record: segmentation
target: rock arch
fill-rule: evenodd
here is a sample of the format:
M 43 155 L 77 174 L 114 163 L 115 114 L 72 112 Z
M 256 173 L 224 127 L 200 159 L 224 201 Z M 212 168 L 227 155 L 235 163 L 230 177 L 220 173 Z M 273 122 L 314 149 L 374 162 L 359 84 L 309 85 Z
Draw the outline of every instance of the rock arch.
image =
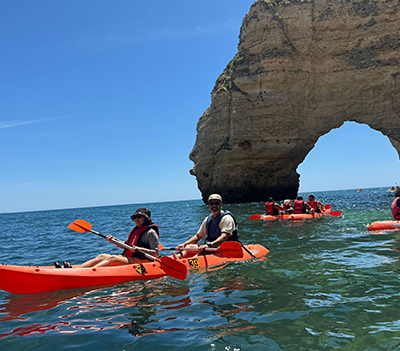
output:
M 191 173 L 195 175 L 204 201 L 210 193 L 219 192 L 226 202 L 264 201 L 269 196 L 279 199 L 296 197 L 299 185 L 299 176 L 296 170 L 321 136 L 349 121 L 364 123 L 387 136 L 396 150 L 400 152 L 400 6 L 398 1 L 345 1 L 311 0 L 299 1 L 289 0 L 275 1 L 257 0 L 243 20 L 239 38 L 238 52 L 219 77 L 211 94 L 212 103 L 199 120 L 197 128 L 197 139 L 189 158 L 195 163 Z

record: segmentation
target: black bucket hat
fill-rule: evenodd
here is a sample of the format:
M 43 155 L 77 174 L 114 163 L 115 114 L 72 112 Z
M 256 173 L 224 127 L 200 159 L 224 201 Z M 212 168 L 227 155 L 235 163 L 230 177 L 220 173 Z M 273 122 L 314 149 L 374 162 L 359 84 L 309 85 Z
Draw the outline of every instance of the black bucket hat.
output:
M 146 208 L 138 208 L 136 211 L 130 218 L 133 220 L 138 216 L 142 216 L 148 220 L 150 223 L 151 221 L 151 211 Z

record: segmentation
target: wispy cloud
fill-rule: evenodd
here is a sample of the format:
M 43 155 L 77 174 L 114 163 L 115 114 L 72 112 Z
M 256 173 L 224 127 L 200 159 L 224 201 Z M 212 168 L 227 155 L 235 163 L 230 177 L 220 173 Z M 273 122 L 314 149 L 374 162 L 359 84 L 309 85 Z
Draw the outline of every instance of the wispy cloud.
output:
M 135 35 L 129 35 L 122 37 L 109 36 L 106 38 L 110 40 L 120 39 L 118 40 L 124 39 L 127 44 L 131 44 L 141 42 L 172 41 L 172 40 L 187 39 L 197 37 L 203 37 L 222 34 L 233 31 L 238 31 L 238 25 L 232 21 L 228 21 L 228 22 L 214 26 L 208 27 L 203 26 L 199 25 L 189 28 L 182 28 L 172 27 L 157 29 L 158 30 L 143 31 Z
M 138 44 L 147 43 L 166 41 L 170 41 L 211 36 L 216 36 L 234 31 L 238 32 L 241 24 L 231 20 L 224 23 L 211 26 L 206 26 L 198 25 L 191 27 L 169 27 L 154 29 L 155 28 L 149 29 L 142 28 L 139 31 L 131 27 L 122 25 L 117 28 L 113 27 L 109 28 L 109 32 L 97 37 L 97 39 L 90 37 L 84 37 L 79 40 L 80 44 L 89 47 L 94 45 L 98 45 L 102 49 L 127 46 Z
M 0 129 L 3 129 L 17 127 L 31 124 L 48 122 L 49 121 L 57 120 L 65 118 L 67 116 L 62 116 L 58 117 L 49 118 L 32 120 L 18 121 L 12 121 L 0 122 Z

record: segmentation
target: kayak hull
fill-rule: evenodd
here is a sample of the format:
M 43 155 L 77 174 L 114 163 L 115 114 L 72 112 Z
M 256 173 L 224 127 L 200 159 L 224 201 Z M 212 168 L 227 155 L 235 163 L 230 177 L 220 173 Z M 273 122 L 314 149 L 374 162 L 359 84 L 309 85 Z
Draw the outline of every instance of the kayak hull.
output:
M 11 293 L 22 294 L 27 294 L 69 289 L 74 289 L 110 285 L 131 281 L 142 280 L 157 279 L 166 275 L 160 263 L 147 261 L 140 264 L 94 268 L 81 268 L 78 266 L 75 268 L 57 268 L 49 266 L 28 266 L 0 265 L 0 289 Z M 245 245 L 246 249 L 243 249 L 243 258 L 228 258 L 217 252 L 212 254 L 202 255 L 197 255 L 193 257 L 177 260 L 184 264 L 190 270 L 214 266 L 235 261 L 242 261 L 254 258 L 247 250 L 249 250 L 255 257 L 264 257 L 270 250 L 260 245 L 256 244 L 254 245 Z
M 391 230 L 400 230 L 400 221 L 392 220 L 388 220 L 384 221 L 377 221 L 367 225 L 367 229 L 370 231 L 374 231 Z
M 262 220 L 272 221 L 277 220 L 294 220 L 292 221 L 310 219 L 323 217 L 328 215 L 331 213 L 331 209 L 327 209 L 326 212 L 310 214 L 306 213 L 294 214 L 272 215 L 263 215 L 259 218 Z

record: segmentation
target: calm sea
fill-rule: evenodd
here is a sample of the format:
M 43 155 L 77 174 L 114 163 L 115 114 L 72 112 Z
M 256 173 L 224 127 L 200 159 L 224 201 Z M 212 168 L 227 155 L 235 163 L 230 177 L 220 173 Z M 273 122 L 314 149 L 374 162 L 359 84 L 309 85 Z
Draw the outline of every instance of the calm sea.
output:
M 314 193 L 321 202 L 332 204 L 332 211 L 344 211 L 341 217 L 332 216 L 301 222 L 282 221 L 278 222 L 250 221 L 248 216 L 263 212 L 263 203 L 234 204 L 223 207 L 234 213 L 239 223 L 239 232 L 243 243 L 261 243 L 271 249 L 268 260 L 233 263 L 221 269 L 189 274 L 184 282 L 168 277 L 152 281 L 134 282 L 98 289 L 76 290 L 27 295 L 16 295 L 0 291 L 0 350 L 203 350 L 400 350 L 400 282 L 399 268 L 400 232 L 369 234 L 365 225 L 376 220 L 391 219 L 390 206 L 394 195 L 385 187 L 357 192 L 353 190 Z M 51 265 L 53 261 L 79 263 L 102 252 L 119 253 L 120 249 L 91 233 L 79 234 L 68 229 L 67 225 L 76 219 L 84 219 L 90 222 L 94 230 L 125 239 L 133 223 L 129 217 L 137 207 L 145 206 L 151 209 L 153 220 L 161 227 L 161 244 L 172 247 L 193 235 L 209 209 L 199 201 L 175 202 L 127 205 L 7 214 L 0 214 L 0 263 L 23 265 Z

